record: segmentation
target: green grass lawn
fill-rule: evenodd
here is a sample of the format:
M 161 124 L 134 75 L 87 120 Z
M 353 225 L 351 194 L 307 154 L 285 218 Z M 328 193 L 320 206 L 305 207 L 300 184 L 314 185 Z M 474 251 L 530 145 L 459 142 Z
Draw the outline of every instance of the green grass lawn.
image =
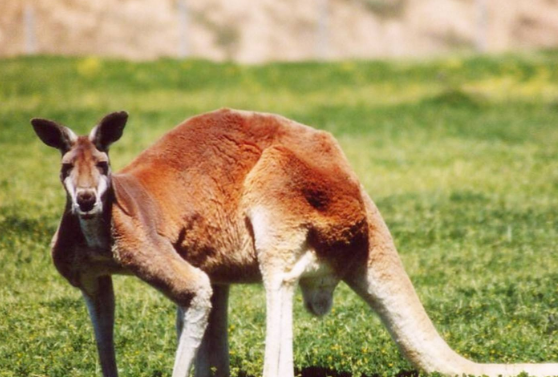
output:
M 539 362 L 558 358 L 558 52 L 424 61 L 271 64 L 256 66 L 168 60 L 140 63 L 109 60 L 47 57 L 0 60 L 0 376 L 101 376 L 92 331 L 81 296 L 58 275 L 50 260 L 48 243 L 56 228 L 65 198 L 58 176 L 59 153 L 43 145 L 34 134 L 28 120 L 33 117 L 53 118 L 85 134 L 105 112 L 124 109 L 131 114 L 123 139 L 112 148 L 113 167 L 121 168 L 165 131 L 192 115 L 224 106 L 278 113 L 332 133 L 339 139 L 352 165 L 382 212 L 394 236 L 407 271 L 438 330 L 456 351 L 479 362 Z M 377 317 L 344 286 L 337 288 L 333 313 L 321 320 L 312 317 L 303 310 L 301 296 L 297 294 L 295 308 L 295 365 L 306 377 L 318 369 L 330 376 L 393 375 L 414 369 L 402 357 Z M 116 349 L 121 376 L 171 376 L 175 346 L 174 307 L 151 288 L 130 277 L 117 277 Z M 261 286 L 237 286 L 232 289 L 229 327 L 233 376 L 261 376 L 264 349 L 265 299 Z

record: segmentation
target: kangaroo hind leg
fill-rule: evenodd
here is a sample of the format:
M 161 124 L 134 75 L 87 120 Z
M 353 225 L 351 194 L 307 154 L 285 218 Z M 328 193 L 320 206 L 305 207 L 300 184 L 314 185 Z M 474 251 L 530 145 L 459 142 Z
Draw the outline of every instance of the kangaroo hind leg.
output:
M 292 302 L 295 289 L 301 278 L 310 276 L 313 271 L 319 271 L 319 261 L 310 241 L 310 232 L 320 217 L 325 226 L 329 225 L 325 215 L 321 215 L 316 207 L 324 210 L 329 200 L 325 192 L 329 182 L 322 169 L 303 157 L 303 151 L 295 152 L 285 147 L 277 146 L 266 149 L 257 163 L 245 180 L 245 190 L 243 199 L 254 239 L 254 245 L 266 292 L 267 317 L 265 358 L 264 363 L 264 377 L 292 377 L 294 373 L 292 343 L 293 339 L 292 318 Z M 320 305 L 316 299 L 316 312 L 321 313 L 329 306 L 326 301 Z
M 250 219 L 253 231 L 258 261 L 262 274 L 266 296 L 266 328 L 264 368 L 263 377 L 294 377 L 293 350 L 293 313 L 293 299 L 295 290 L 300 278 L 306 270 L 309 262 L 312 258 L 306 242 L 307 232 L 304 228 L 290 227 L 292 223 L 279 220 L 271 222 L 270 211 L 260 207 L 251 211 Z

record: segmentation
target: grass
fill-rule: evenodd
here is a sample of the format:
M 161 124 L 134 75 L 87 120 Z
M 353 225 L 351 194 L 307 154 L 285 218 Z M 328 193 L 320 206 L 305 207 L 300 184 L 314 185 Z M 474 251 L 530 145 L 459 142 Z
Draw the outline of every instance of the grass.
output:
M 91 327 L 79 293 L 58 276 L 50 260 L 48 245 L 63 207 L 64 195 L 58 180 L 59 154 L 39 143 L 28 122 L 35 116 L 55 119 L 85 134 L 104 113 L 125 108 L 132 116 L 123 139 L 112 148 L 113 166 L 120 168 L 167 130 L 188 116 L 223 106 L 279 113 L 333 133 L 340 141 L 353 166 L 390 226 L 404 263 L 431 318 L 452 347 L 465 356 L 481 362 L 538 362 L 558 359 L 558 260 L 556 256 L 558 227 L 558 51 L 524 55 L 460 58 L 430 61 L 306 63 L 245 66 L 197 61 L 164 60 L 142 63 L 86 58 L 37 57 L 0 60 L 0 347 L 0 377 L 100 375 Z M 303 310 L 300 293 L 295 300 L 295 365 L 303 376 L 392 376 L 414 370 L 400 354 L 379 320 L 343 285 L 337 289 L 333 313 L 323 319 L 313 318 Z M 116 346 L 121 376 L 170 376 L 174 354 L 174 307 L 152 289 L 129 277 L 116 277 L 117 302 Z M 229 326 L 233 376 L 260 376 L 263 362 L 265 316 L 264 293 L 260 286 L 239 286 L 232 289 Z

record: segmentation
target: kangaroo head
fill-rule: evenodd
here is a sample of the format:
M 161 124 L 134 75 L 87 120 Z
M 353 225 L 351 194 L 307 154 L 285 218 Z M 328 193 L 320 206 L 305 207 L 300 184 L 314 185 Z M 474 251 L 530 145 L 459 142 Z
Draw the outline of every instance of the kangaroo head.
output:
M 47 145 L 60 150 L 62 155 L 60 179 L 68 195 L 71 205 L 71 212 L 86 220 L 102 213 L 104 200 L 111 183 L 110 177 L 111 173 L 108 152 L 109 146 L 121 137 L 128 117 L 127 113 L 122 111 L 109 114 L 102 119 L 87 136 L 78 136 L 68 128 L 50 120 L 34 118 L 31 122 L 38 137 Z

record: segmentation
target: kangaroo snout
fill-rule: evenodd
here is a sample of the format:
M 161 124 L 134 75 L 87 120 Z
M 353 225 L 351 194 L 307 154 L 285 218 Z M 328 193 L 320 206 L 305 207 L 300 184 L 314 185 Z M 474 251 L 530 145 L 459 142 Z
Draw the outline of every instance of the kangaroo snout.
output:
M 94 207 L 96 202 L 96 196 L 94 191 L 92 190 L 82 190 L 77 193 L 77 197 L 76 197 L 79 208 L 82 212 L 87 212 L 91 211 Z

